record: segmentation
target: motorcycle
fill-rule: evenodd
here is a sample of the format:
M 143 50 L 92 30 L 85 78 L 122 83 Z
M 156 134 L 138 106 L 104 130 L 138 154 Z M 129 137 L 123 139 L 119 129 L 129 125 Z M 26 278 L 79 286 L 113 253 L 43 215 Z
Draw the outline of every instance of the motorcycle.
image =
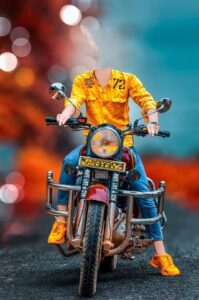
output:
M 101 124 L 98 126 L 94 126 L 88 123 L 80 110 L 79 115 L 68 120 L 65 124 L 73 130 L 88 130 L 87 142 L 83 147 L 80 154 L 78 166 L 70 165 L 65 165 L 65 171 L 69 174 L 74 173 L 76 176 L 76 185 L 70 185 L 61 184 L 53 182 L 53 172 L 48 170 L 47 179 L 47 191 L 46 208 L 48 213 L 55 216 L 62 215 L 67 219 L 66 250 L 60 245 L 56 245 L 63 256 L 67 257 L 81 253 L 80 277 L 79 292 L 80 296 L 93 296 L 96 292 L 98 271 L 110 272 L 116 269 L 118 256 L 120 255 L 124 258 L 131 259 L 135 253 L 141 253 L 149 248 L 152 242 L 147 236 L 145 225 L 160 221 L 163 229 L 167 221 L 164 209 L 165 181 L 160 181 L 158 190 L 156 189 L 153 180 L 148 178 L 150 191 L 146 192 L 132 191 L 129 186 L 128 179 L 138 180 L 140 175 L 135 168 L 136 162 L 134 157 L 128 148 L 123 146 L 123 140 L 126 135 L 133 135 L 145 137 L 148 133 L 146 126 L 137 124 L 145 117 L 136 120 L 133 125 L 129 124 L 122 130 L 117 128 L 110 124 Z M 157 212 L 157 216 L 152 218 L 141 218 L 139 210 L 134 200 L 136 198 L 147 198 L 152 197 L 156 198 Z M 68 211 L 58 211 L 53 205 L 53 190 L 62 190 L 69 193 Z M 51 84 L 49 91 L 53 99 L 66 99 L 65 87 L 59 83 Z M 156 111 L 161 113 L 168 111 L 171 105 L 171 100 L 167 99 L 163 99 L 158 102 Z M 52 117 L 46 117 L 46 125 L 58 125 L 56 118 Z M 164 138 L 170 136 L 170 133 L 166 131 L 160 131 L 156 135 Z M 67 100 L 74 106 L 71 100 Z

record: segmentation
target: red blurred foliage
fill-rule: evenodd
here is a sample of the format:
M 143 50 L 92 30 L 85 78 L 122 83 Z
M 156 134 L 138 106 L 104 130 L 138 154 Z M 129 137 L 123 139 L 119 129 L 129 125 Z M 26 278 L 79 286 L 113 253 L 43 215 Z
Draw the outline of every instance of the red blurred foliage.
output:
M 44 207 L 46 190 L 46 176 L 49 169 L 53 170 L 55 180 L 58 181 L 62 162 L 61 158 L 53 153 L 50 153 L 39 147 L 31 146 L 23 149 L 16 158 L 16 167 L 18 171 L 22 173 L 25 177 L 26 182 L 24 192 L 25 192 L 23 201 L 16 203 L 16 213 L 19 214 L 26 212 L 27 218 L 33 217 Z
M 25 27 L 29 31 L 30 37 L 30 42 L 32 47 L 31 52 L 27 57 L 19 58 L 19 63 L 15 71 L 7 73 L 0 70 L 0 143 L 5 144 L 12 142 L 17 149 L 17 155 L 15 158 L 15 165 L 13 169 L 22 173 L 26 180 L 24 197 L 22 201 L 15 204 L 15 217 L 24 214 L 24 217 L 31 217 L 35 216 L 44 204 L 45 200 L 46 172 L 50 168 L 54 170 L 57 177 L 60 169 L 63 156 L 61 152 L 65 150 L 57 145 L 58 141 L 64 139 L 66 148 L 71 144 L 72 140 L 65 138 L 64 131 L 56 130 L 56 128 L 50 128 L 45 125 L 45 116 L 50 115 L 54 115 L 63 108 L 63 102 L 50 101 L 50 96 L 48 92 L 49 82 L 47 78 L 48 70 L 54 65 L 60 65 L 69 70 L 75 62 L 75 46 L 69 36 L 70 27 L 65 25 L 61 20 L 59 14 L 61 7 L 71 2 L 64 0 L 52 1 L 54 0 L 44 1 L 35 0 L 25 1 L 19 0 L 11 1 L 0 1 L 0 6 L 1 16 L 5 16 L 11 21 L 12 29 L 17 26 Z M 7 51 L 11 51 L 11 41 L 9 35 L 0 38 L 1 46 L 1 52 Z M 28 78 L 26 83 L 26 74 L 24 70 L 26 70 L 28 75 L 32 74 L 32 79 Z
M 198 182 L 199 176 L 199 160 L 195 158 L 191 159 L 177 159 L 165 158 L 157 157 L 159 158 L 152 157 L 148 158 L 144 158 L 144 162 L 147 173 L 148 176 L 152 178 L 155 182 L 157 187 L 160 180 L 166 180 L 166 186 L 167 198 L 171 199 L 180 205 L 193 210 L 195 209 L 199 209 L 199 186 Z
M 61 130 L 57 128 L 47 127 L 44 120 L 46 116 L 50 115 L 54 116 L 63 109 L 63 103 L 58 101 L 51 101 L 48 91 L 50 82 L 48 80 L 47 75 L 50 68 L 54 65 L 59 65 L 66 68 L 67 73 L 76 63 L 76 43 L 71 40 L 70 35 L 70 31 L 71 27 L 63 23 L 60 18 L 60 9 L 67 4 L 71 4 L 70 0 L 51 0 L 45 1 L 35 0 L 23 1 L 25 0 L 5 1 L 0 1 L 0 8 L 1 16 L 7 17 L 10 21 L 13 29 L 18 26 L 26 27 L 30 35 L 31 51 L 27 57 L 19 57 L 17 67 L 14 71 L 7 73 L 0 70 L 0 143 L 4 145 L 8 144 L 13 145 L 17 152 L 13 169 L 15 171 L 21 172 L 25 179 L 25 186 L 24 191 L 20 191 L 20 196 L 21 200 L 14 204 L 14 212 L 11 223 L 16 221 L 19 217 L 27 219 L 35 218 L 44 206 L 45 200 L 46 178 L 47 170 L 52 169 L 55 174 L 55 178 L 58 182 L 58 177 L 65 152 L 70 149 L 73 143 L 72 137 L 68 131 L 70 138 L 65 135 L 66 130 Z M 9 34 L 0 38 L 1 46 L 1 54 L 5 51 L 11 51 L 12 45 Z M 97 5 L 92 5 L 87 12 L 82 14 L 95 15 L 99 13 Z M 1 183 L 3 184 L 7 174 L 2 174 L 0 169 Z M 71 83 L 69 77 L 65 85 L 68 90 Z

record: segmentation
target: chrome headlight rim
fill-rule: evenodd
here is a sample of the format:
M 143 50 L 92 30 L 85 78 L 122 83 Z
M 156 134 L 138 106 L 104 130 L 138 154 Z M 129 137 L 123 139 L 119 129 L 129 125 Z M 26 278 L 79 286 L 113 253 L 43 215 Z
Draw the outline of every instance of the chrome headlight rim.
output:
M 115 129 L 111 127 L 106 125 L 107 126 L 100 127 L 95 130 L 92 135 L 90 141 L 90 146 L 92 151 L 97 157 L 102 158 L 110 158 L 114 156 L 116 154 L 117 154 L 120 148 L 121 140 L 121 138 L 116 129 Z M 92 145 L 92 139 L 94 138 L 95 134 L 99 132 L 100 131 L 107 130 L 107 129 L 111 131 L 115 134 L 117 138 L 118 146 L 116 150 L 112 153 L 110 154 L 112 155 L 108 155 L 104 156 L 100 155 L 94 151 L 93 152 Z

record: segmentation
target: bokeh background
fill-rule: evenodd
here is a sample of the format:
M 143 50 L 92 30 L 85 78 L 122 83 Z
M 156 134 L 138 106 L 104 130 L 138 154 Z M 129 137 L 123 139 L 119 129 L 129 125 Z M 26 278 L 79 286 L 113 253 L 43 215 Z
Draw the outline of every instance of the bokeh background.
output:
M 69 95 L 74 76 L 100 66 L 107 66 L 136 74 L 157 100 L 166 96 L 173 100 L 173 107 L 168 113 L 160 115 L 161 130 L 171 130 L 171 139 L 153 138 L 136 138 L 136 146 L 143 157 L 148 175 L 154 179 L 157 184 L 163 178 L 167 183 L 167 195 L 170 201 L 185 209 L 195 211 L 199 209 L 199 161 L 198 157 L 199 149 L 198 119 L 199 107 L 198 95 L 199 75 L 199 2 L 192 0 L 161 1 L 153 0 L 149 1 L 85 0 L 68 1 L 64 0 L 48 1 L 31 0 L 27 1 L 17 0 L 0 1 L 0 226 L 0 233 L 2 242 L 13 235 L 25 234 L 28 228 L 27 224 L 33 224 L 44 211 L 46 174 L 49 169 L 54 170 L 54 177 L 57 181 L 64 155 L 83 141 L 81 134 L 72 132 L 69 128 L 47 127 L 44 121 L 46 115 L 55 115 L 63 109 L 63 103 L 51 100 L 48 91 L 51 82 L 61 82 L 65 84 Z M 140 115 L 140 109 L 131 101 L 131 121 Z

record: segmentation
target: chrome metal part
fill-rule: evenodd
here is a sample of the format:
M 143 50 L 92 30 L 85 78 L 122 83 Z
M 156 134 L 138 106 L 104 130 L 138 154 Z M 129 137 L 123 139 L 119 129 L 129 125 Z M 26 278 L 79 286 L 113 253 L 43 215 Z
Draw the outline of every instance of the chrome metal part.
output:
M 80 217 L 79 222 L 79 224 L 77 224 L 76 237 L 81 238 L 83 236 L 83 232 L 85 228 L 84 229 L 84 225 L 86 221 L 87 205 L 85 204 L 87 204 L 84 200 L 83 204 Z
M 167 224 L 167 217 L 164 211 L 163 212 L 162 221 L 161 226 L 163 230 Z
M 152 243 L 152 240 L 148 239 L 144 238 L 146 239 L 141 239 L 138 237 L 136 237 L 131 240 L 131 242 L 132 244 L 127 247 L 124 252 L 126 254 L 130 256 L 131 255 L 137 253 L 141 253 L 145 251 Z
M 69 192 L 68 210 L 67 229 L 67 237 L 70 242 L 74 238 L 72 230 L 73 226 L 73 219 L 74 203 L 73 192 Z
M 119 196 L 132 196 L 136 198 L 144 198 L 155 197 L 159 197 L 162 192 L 164 192 L 164 188 L 160 187 L 160 188 L 154 191 L 144 192 L 135 191 L 127 190 L 119 190 Z
M 52 98 L 52 99 L 57 100 L 67 100 L 75 109 L 81 113 L 82 113 L 80 109 L 73 103 L 72 99 L 68 98 L 66 95 L 66 89 L 64 85 L 62 83 L 56 82 L 57 83 L 52 83 L 49 88 L 49 92 Z
M 81 188 L 80 199 L 78 207 L 77 215 L 77 219 L 75 237 L 76 241 L 74 242 L 77 242 L 77 240 L 80 240 L 79 243 L 80 246 L 81 240 L 80 239 L 82 235 L 83 231 L 83 225 L 85 224 L 86 210 L 86 206 L 85 199 L 89 185 L 90 178 L 91 174 L 91 172 L 89 169 L 85 168 L 83 171 L 83 174 L 82 179 L 83 177 Z
M 133 207 L 133 198 L 130 194 L 130 198 L 128 202 L 127 203 L 127 207 L 126 224 L 126 228 L 125 237 L 123 241 L 120 245 L 115 248 L 109 250 L 109 252 L 105 255 L 110 256 L 121 253 L 128 245 L 131 235 L 131 223 L 130 221 L 132 217 Z
M 154 191 L 144 192 L 133 191 L 127 190 L 119 190 L 119 195 L 126 196 L 129 198 L 131 196 L 135 197 L 136 198 L 143 198 L 154 197 L 158 197 L 158 212 L 156 217 L 150 218 L 132 218 L 130 222 L 134 224 L 143 224 L 143 225 L 147 224 L 151 224 L 157 222 L 161 219 L 163 214 L 164 200 L 165 182 L 163 181 L 161 181 L 158 189 Z M 129 201 L 131 200 L 129 199 L 128 199 Z
M 163 214 L 159 214 L 155 217 L 151 218 L 132 218 L 130 222 L 133 224 L 142 224 L 147 225 L 152 224 L 159 221 L 160 219 L 161 221 L 162 215 Z
M 61 216 L 68 217 L 68 212 L 64 211 L 59 211 L 55 208 L 52 208 L 54 207 L 50 205 L 46 205 L 46 207 L 48 214 L 56 216 Z
M 104 239 L 103 248 L 105 252 L 107 252 L 114 246 L 112 242 L 112 236 L 113 232 L 114 220 L 115 212 L 116 202 L 111 202 L 109 206 L 109 207 L 106 220 L 106 226 L 105 230 Z
M 156 110 L 161 113 L 167 112 L 170 108 L 172 104 L 172 101 L 168 98 L 164 98 L 160 100 L 160 102 L 159 100 L 157 104 L 157 108 Z
M 151 185 L 153 192 L 155 189 L 155 184 L 153 180 L 151 178 L 147 177 L 147 178 L 149 185 Z
M 95 180 L 103 180 L 101 179 L 105 180 L 108 180 L 109 176 L 109 171 L 103 170 L 96 170 L 93 172 L 93 176 Z
M 165 213 L 163 210 L 161 224 L 162 229 L 164 229 L 167 223 L 167 218 Z M 148 177 L 147 179 L 149 183 L 150 187 L 151 185 L 151 190 L 155 190 L 155 185 L 152 179 Z M 159 199 L 155 198 L 156 205 L 158 206 L 158 200 Z
M 65 191 L 71 191 L 69 190 L 75 191 L 79 191 L 81 190 L 81 186 L 69 185 L 65 185 L 57 183 L 50 183 L 49 186 L 54 188 L 55 189 L 59 189 Z
M 109 125 L 105 125 L 107 126 L 99 127 L 93 132 L 90 143 L 92 152 L 98 157 L 101 158 L 109 158 L 114 156 L 119 150 L 119 149 L 121 142 L 121 138 L 117 131 L 111 126 Z M 93 147 L 93 140 L 95 137 L 95 136 L 98 132 L 102 132 L 106 130 L 110 130 L 114 135 L 115 133 L 115 135 L 117 139 L 117 148 L 114 152 L 110 154 L 106 154 L 104 153 L 103 155 L 96 152 L 94 148 Z M 106 140 L 106 138 L 104 135 L 104 139 Z
M 118 220 L 118 221 L 114 226 L 113 234 L 112 239 L 113 244 L 117 246 L 124 240 L 125 236 L 126 227 L 125 224 L 125 214 L 122 214 L 120 218 L 120 220 Z
M 59 216 L 63 216 L 68 217 L 68 212 L 64 211 L 59 211 L 54 207 L 53 206 L 53 192 L 52 194 L 53 189 L 59 189 L 70 192 L 69 193 L 69 200 L 72 196 L 71 195 L 73 191 L 79 191 L 81 190 L 81 186 L 69 185 L 64 185 L 56 183 L 53 182 L 53 173 L 52 171 L 48 171 L 47 176 L 47 191 L 46 206 L 47 212 L 52 215 Z
M 161 180 L 159 187 L 159 189 L 151 192 L 141 192 L 133 191 L 119 190 L 119 195 L 127 196 L 128 201 L 127 202 L 128 208 L 127 206 L 127 211 L 128 213 L 126 219 L 126 228 L 125 237 L 122 243 L 117 247 L 109 250 L 109 252 L 105 254 L 108 256 L 114 255 L 120 253 L 125 250 L 125 249 L 128 245 L 130 240 L 132 230 L 131 226 L 133 225 L 131 224 L 139 224 L 141 225 L 150 224 L 154 223 L 158 221 L 162 218 L 164 203 L 165 182 Z M 132 218 L 132 216 L 134 197 L 144 198 L 153 197 L 158 197 L 158 213 L 156 217 L 152 218 L 148 218 L 140 219 Z
M 74 251 L 67 252 L 63 249 L 61 245 L 56 244 L 56 246 L 60 252 L 64 257 L 75 256 L 73 255 L 79 254 L 79 251 L 74 250 Z
M 104 249 L 106 253 L 105 256 L 110 256 L 118 254 L 126 251 L 127 246 L 133 247 L 133 245 L 130 245 L 132 230 L 132 224 L 138 224 L 142 225 L 155 223 L 160 220 L 163 216 L 164 201 L 165 183 L 164 181 L 161 181 L 158 189 L 153 191 L 147 192 L 141 192 L 126 190 L 118 190 L 119 195 L 126 196 L 127 198 L 127 212 L 124 224 L 126 228 L 123 241 L 119 245 L 115 247 L 112 241 L 112 234 L 113 224 L 115 209 L 115 203 L 111 201 L 107 215 L 105 235 L 104 236 L 104 242 L 108 241 Z M 74 200 L 73 193 L 74 191 L 78 192 L 81 191 L 81 186 L 69 185 L 64 185 L 53 182 L 53 175 L 52 171 L 49 171 L 47 177 L 47 194 L 46 207 L 49 213 L 55 215 L 62 215 L 68 217 L 68 232 L 67 237 L 72 246 L 77 247 L 77 237 L 81 239 L 82 234 L 82 230 L 85 218 L 84 213 L 83 207 L 84 202 L 82 200 L 82 205 L 79 212 L 81 217 L 81 223 L 78 222 L 78 227 L 76 228 L 78 235 L 74 237 L 72 230 L 73 226 L 73 216 Z M 158 200 L 158 206 L 157 204 L 158 211 L 157 216 L 153 218 L 138 219 L 132 217 L 134 201 L 134 198 L 147 198 L 150 197 L 156 197 Z M 57 211 L 52 205 L 52 189 L 60 189 L 69 192 L 69 207 L 68 212 Z M 145 247 L 145 240 L 140 239 L 140 244 Z M 121 236 L 120 239 L 121 242 Z

